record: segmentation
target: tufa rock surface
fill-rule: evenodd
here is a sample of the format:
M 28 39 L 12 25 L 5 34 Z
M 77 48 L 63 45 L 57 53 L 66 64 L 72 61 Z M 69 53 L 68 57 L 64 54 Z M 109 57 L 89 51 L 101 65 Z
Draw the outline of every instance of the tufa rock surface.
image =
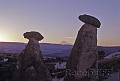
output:
M 67 68 L 66 75 L 64 79 L 64 81 L 90 81 L 90 76 L 88 70 L 96 63 L 97 57 L 97 27 L 98 27 L 100 26 L 96 26 L 92 24 L 88 24 L 94 21 L 87 22 L 89 21 L 84 21 L 85 23 L 78 32 L 78 34 L 76 40 L 72 49 L 71 52 L 69 59 L 66 66 Z M 87 20 L 87 18 L 91 20 L 89 15 L 89 17 L 86 17 L 85 15 L 85 19 L 84 18 L 83 16 L 78 17 L 80 18 L 81 21 L 81 19 L 84 20 Z
M 39 44 L 39 41 L 43 39 L 43 37 L 39 32 L 35 32 L 31 31 L 33 32 L 28 32 L 24 33 L 24 38 L 30 39 L 29 40 L 29 41 L 26 47 L 20 55 L 18 61 L 18 69 L 15 81 L 51 81 L 50 73 L 49 72 L 42 60 L 43 57 L 42 56 Z
M 23 34 L 24 38 L 30 39 L 33 38 L 37 40 L 38 41 L 42 40 L 44 37 L 38 32 L 33 31 L 31 32 L 27 32 Z
M 98 19 L 92 16 L 84 14 L 85 15 L 80 15 L 79 18 L 81 21 L 87 24 L 90 24 L 98 28 L 100 28 L 101 23 L 100 22 Z

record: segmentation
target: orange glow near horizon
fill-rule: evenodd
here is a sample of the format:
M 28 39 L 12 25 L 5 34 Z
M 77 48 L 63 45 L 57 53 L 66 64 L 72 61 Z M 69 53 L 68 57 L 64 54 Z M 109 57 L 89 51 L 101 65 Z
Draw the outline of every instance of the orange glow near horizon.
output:
M 0 42 L 21 42 L 26 43 L 29 41 L 23 37 L 24 36 L 19 33 L 19 35 L 17 32 L 13 32 L 9 31 L 8 33 L 7 29 L 5 33 L 5 30 L 1 30 L 0 33 Z M 39 42 L 42 43 L 48 43 L 63 44 L 63 43 L 70 44 L 74 44 L 76 38 L 74 37 L 65 37 L 57 39 L 53 37 L 45 36 L 45 38 L 41 41 Z M 120 40 L 118 39 L 113 39 L 107 38 L 109 39 L 103 38 L 99 39 L 98 40 L 98 46 L 120 46 Z
M 6 31 L 7 32 L 0 31 L 0 42 L 25 42 L 27 41 L 16 33 L 15 35 L 15 32 L 12 32 L 10 33 Z
M 106 39 L 102 40 L 98 40 L 98 46 L 120 46 L 120 40 L 110 39 Z
M 0 33 L 0 42 L 5 42 L 9 41 L 9 37 L 6 35 L 8 34 Z
M 27 43 L 28 41 L 29 40 L 25 39 L 21 36 L 13 36 L 11 37 L 10 35 L 3 33 L 5 34 L 1 34 L 0 32 L 0 42 L 20 42 Z M 120 40 L 113 40 L 115 39 L 108 40 L 110 39 L 106 40 L 101 40 L 103 39 L 99 40 L 98 41 L 98 46 L 120 46 Z M 43 40 L 39 42 L 46 43 L 50 43 L 61 44 L 63 43 L 57 40 L 55 41 L 56 40 L 53 41 Z M 74 39 L 72 39 L 72 42 L 67 42 L 69 41 L 71 40 L 66 40 L 66 44 L 74 44 Z

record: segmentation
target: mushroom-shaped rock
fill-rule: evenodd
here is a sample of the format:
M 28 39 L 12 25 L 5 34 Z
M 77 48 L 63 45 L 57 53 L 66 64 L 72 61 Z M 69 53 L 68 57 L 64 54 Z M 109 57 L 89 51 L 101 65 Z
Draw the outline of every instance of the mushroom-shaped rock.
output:
M 18 74 L 15 78 L 14 81 L 51 81 L 51 77 L 49 72 L 47 68 L 42 59 L 43 57 L 41 52 L 40 47 L 39 41 L 43 39 L 43 37 L 39 32 L 31 31 L 33 32 L 28 32 L 24 33 L 24 38 L 30 39 L 29 40 L 29 41 L 27 45 L 23 51 L 21 53 L 18 58 L 18 71 L 17 75 Z
M 79 16 L 79 19 L 83 21 L 84 22 L 86 23 L 79 29 L 78 34 L 73 47 L 71 51 L 71 53 L 69 57 L 68 61 L 66 65 L 66 71 L 67 69 L 66 75 L 64 79 L 64 81 L 93 81 L 94 78 L 91 77 L 93 76 L 95 77 L 97 75 L 93 75 L 89 73 L 89 69 L 90 70 L 95 67 L 95 65 L 97 58 L 97 28 L 100 27 L 100 22 L 95 18 L 91 16 L 87 15 L 83 15 Z
M 98 19 L 92 16 L 84 14 L 85 15 L 80 15 L 79 18 L 81 21 L 87 24 L 89 24 L 93 25 L 98 28 L 100 28 L 101 23 L 100 22 Z
M 44 38 L 39 32 L 31 31 L 32 32 L 28 32 L 24 33 L 24 38 L 31 39 L 29 38 L 34 38 L 39 41 L 43 39 Z

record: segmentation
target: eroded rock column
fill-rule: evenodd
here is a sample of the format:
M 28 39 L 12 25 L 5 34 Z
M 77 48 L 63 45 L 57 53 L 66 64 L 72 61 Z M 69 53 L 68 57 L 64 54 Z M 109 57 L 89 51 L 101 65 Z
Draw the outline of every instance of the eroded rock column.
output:
M 94 17 L 87 15 L 81 15 L 80 14 L 79 19 L 85 23 L 78 32 L 78 34 L 76 40 L 72 49 L 71 54 L 67 63 L 67 68 L 66 75 L 64 81 L 89 81 L 89 75 L 88 70 L 95 64 L 97 57 L 97 28 L 101 27 L 99 26 L 101 25 L 99 20 Z
M 25 33 L 24 34 L 24 38 L 30 39 L 29 40 L 29 41 L 26 47 L 20 55 L 19 57 L 18 64 L 18 73 L 17 80 L 15 81 L 51 81 L 50 73 L 49 72 L 42 60 L 43 57 L 42 56 L 39 44 L 39 41 L 43 39 L 43 37 L 40 33 L 36 32 L 27 32 Z

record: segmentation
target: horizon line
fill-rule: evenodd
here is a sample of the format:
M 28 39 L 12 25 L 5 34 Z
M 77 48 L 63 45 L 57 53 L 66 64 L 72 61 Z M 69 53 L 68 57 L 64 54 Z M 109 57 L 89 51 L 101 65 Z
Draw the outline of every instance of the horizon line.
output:
M 63 45 L 69 45 L 73 46 L 75 44 L 70 44 L 66 43 L 66 44 L 59 43 L 47 42 L 40 42 L 38 43 L 45 44 L 50 44 Z M 16 43 L 27 44 L 27 42 L 14 41 L 0 41 L 0 43 Z M 107 47 L 120 47 L 120 45 L 98 45 L 96 46 Z

